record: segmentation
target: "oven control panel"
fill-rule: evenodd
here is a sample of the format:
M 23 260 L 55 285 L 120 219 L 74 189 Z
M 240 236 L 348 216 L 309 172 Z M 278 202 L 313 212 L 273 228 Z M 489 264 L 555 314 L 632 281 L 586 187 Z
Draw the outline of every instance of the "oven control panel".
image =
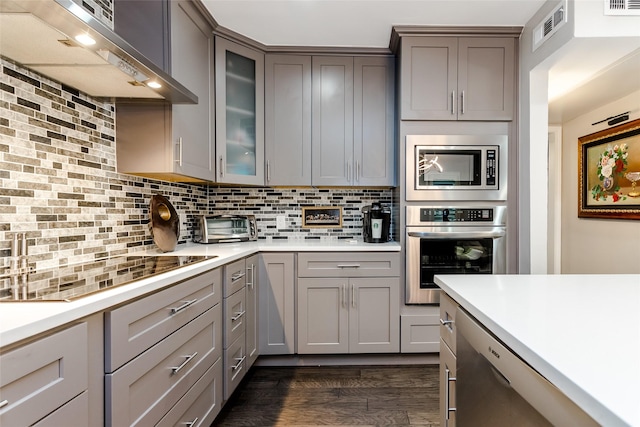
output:
M 493 222 L 494 218 L 494 212 L 492 208 L 420 208 L 420 222 Z

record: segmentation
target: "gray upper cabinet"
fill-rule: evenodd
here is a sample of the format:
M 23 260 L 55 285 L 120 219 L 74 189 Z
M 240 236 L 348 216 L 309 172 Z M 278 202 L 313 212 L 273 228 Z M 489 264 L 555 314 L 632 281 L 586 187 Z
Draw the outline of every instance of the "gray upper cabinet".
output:
M 266 54 L 265 61 L 265 148 L 266 167 L 265 184 L 272 186 L 303 185 L 308 187 L 311 183 L 311 56 Z
M 355 57 L 354 62 L 354 159 L 355 163 L 354 184 L 360 186 L 395 186 L 394 160 L 395 110 L 394 88 L 395 84 L 395 62 L 393 58 L 387 57 Z
M 211 27 L 189 1 L 171 1 L 170 5 L 171 19 L 171 51 L 172 75 L 198 96 L 198 104 L 180 104 L 120 102 L 116 105 L 117 157 L 118 171 L 173 181 L 215 181 L 215 155 L 213 139 L 214 130 L 213 113 L 213 36 Z
M 513 115 L 515 84 L 515 43 L 513 37 L 438 37 L 419 36 L 415 37 L 402 37 L 401 45 L 401 120 L 513 120 Z
M 255 185 L 264 185 L 264 54 L 260 52 L 220 37 L 215 37 L 216 128 L 217 182 L 224 183 Z
M 312 111 L 312 184 L 320 186 L 393 186 L 394 120 L 393 108 L 394 90 L 394 72 L 393 59 L 384 57 L 314 57 L 312 63 L 313 98 Z
M 353 185 L 353 57 L 314 57 L 312 65 L 313 82 L 312 133 L 312 185 Z

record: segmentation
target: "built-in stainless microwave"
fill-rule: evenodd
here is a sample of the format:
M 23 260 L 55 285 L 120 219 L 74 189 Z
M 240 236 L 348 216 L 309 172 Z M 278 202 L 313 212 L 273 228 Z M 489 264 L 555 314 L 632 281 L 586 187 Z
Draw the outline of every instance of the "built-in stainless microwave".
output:
M 507 135 L 408 135 L 406 141 L 406 201 L 453 200 L 507 200 Z

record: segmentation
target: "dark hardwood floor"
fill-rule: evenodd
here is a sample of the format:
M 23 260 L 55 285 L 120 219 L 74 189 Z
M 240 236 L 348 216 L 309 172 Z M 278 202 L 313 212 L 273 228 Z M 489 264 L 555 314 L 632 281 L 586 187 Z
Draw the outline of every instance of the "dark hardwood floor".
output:
M 221 427 L 250 426 L 266 427 L 271 426 L 363 426 L 376 427 L 387 426 L 439 427 L 439 384 L 438 365 L 409 366 L 283 367 L 253 367 L 212 425 Z

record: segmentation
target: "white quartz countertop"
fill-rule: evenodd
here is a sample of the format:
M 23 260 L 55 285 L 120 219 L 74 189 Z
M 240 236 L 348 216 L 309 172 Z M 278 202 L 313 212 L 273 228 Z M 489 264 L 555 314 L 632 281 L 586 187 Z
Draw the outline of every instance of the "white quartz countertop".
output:
M 603 426 L 640 426 L 640 275 L 502 275 L 486 276 L 440 275 L 434 280 L 440 287 L 524 360 L 545 377 L 593 418 Z
M 348 251 L 369 251 L 400 252 L 400 245 L 395 242 L 379 244 L 365 243 L 358 240 L 328 240 L 313 241 L 296 240 L 282 241 L 275 240 L 271 242 L 265 241 L 218 244 L 202 244 L 190 243 L 179 245 L 174 252 L 161 253 L 156 247 L 143 252 L 135 252 L 130 255 L 181 255 L 196 256 L 215 255 L 215 258 L 190 265 L 125 285 L 106 290 L 68 302 L 0 302 L 0 348 L 25 340 L 66 324 L 156 291 L 174 283 L 236 260 L 259 252 Z

